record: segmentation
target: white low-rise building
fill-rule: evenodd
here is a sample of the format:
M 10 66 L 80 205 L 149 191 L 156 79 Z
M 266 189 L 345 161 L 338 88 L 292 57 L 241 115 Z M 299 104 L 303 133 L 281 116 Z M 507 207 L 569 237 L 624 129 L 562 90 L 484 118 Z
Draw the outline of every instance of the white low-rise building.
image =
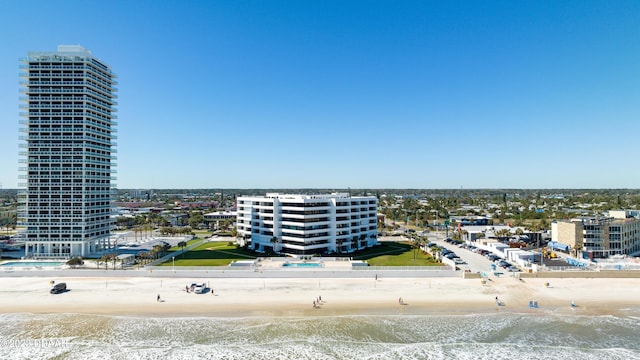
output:
M 238 197 L 237 202 L 237 229 L 242 243 L 259 252 L 271 251 L 293 255 L 307 255 L 337 253 L 348 253 L 377 244 L 377 198 L 372 196 L 354 197 L 344 193 L 313 195 L 297 195 L 269 193 L 265 196 L 251 197 Z
M 209 227 L 214 227 L 215 229 L 219 229 L 221 221 L 235 221 L 237 217 L 237 212 L 233 211 L 219 211 L 215 212 L 204 214 L 204 219 L 206 223 L 207 223 Z
M 481 240 L 475 244 L 480 249 L 488 251 L 502 258 L 506 258 L 504 250 L 509 248 L 509 246 L 500 242 L 493 240 L 483 239 L 479 239 Z

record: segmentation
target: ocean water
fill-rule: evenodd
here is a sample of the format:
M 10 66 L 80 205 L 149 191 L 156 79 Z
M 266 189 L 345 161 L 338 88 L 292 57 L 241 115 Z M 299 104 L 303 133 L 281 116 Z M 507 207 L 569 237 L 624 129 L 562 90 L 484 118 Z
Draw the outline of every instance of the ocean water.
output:
M 602 316 L 563 315 L 538 313 L 521 314 L 501 312 L 475 315 L 406 315 L 287 317 L 249 317 L 245 318 L 104 316 L 73 314 L 0 314 L 0 359 L 243 359 L 496 359 L 640 359 L 640 318 L 634 315 Z

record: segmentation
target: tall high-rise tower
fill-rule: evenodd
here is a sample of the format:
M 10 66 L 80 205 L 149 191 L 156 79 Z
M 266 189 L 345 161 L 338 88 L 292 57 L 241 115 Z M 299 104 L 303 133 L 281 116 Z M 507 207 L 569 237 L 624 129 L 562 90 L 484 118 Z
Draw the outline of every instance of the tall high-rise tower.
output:
M 21 59 L 22 96 L 21 128 L 24 151 L 20 151 L 20 185 L 21 190 L 20 223 L 25 226 L 26 256 L 63 258 L 76 255 L 85 256 L 111 247 L 110 232 L 114 226 L 111 216 L 115 190 L 114 178 L 115 155 L 115 107 L 116 77 L 111 68 L 95 57 L 84 47 L 60 45 L 57 52 L 29 52 L 27 57 Z

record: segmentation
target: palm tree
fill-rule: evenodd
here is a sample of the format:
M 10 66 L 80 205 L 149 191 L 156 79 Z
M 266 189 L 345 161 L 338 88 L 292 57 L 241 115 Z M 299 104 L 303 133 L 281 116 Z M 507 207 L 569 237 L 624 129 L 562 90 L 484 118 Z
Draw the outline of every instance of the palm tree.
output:
M 579 251 L 582 250 L 582 244 L 575 244 L 573 248 L 574 257 L 576 257 L 577 259 Z
M 184 249 L 187 245 L 188 244 L 184 241 L 179 241 L 181 242 L 178 242 L 177 246 L 181 247 L 181 250 L 184 251 Z
M 335 240 L 337 241 L 336 242 L 337 248 L 336 248 L 338 253 L 341 253 L 341 247 L 344 242 L 344 239 L 340 238 L 339 238 Z
M 152 252 L 148 251 L 149 252 L 144 252 L 143 255 L 145 260 L 145 264 L 148 264 L 152 259 L 154 255 L 153 256 Z
M 113 263 L 113 270 L 116 270 L 116 264 L 117 258 L 117 254 L 114 253 L 110 255 L 111 259 Z
M 164 247 L 162 245 L 156 244 L 158 245 L 154 245 L 151 251 L 152 257 L 153 255 L 153 259 L 156 259 L 160 257 L 160 255 L 163 251 Z
M 498 231 L 494 234 L 500 239 L 507 237 L 505 238 L 507 238 L 511 236 L 511 233 L 509 229 L 502 229 Z
M 124 228 L 128 225 L 129 221 L 129 218 L 125 217 L 117 217 L 116 220 L 116 224 L 119 230 L 120 229 Z
M 411 246 L 413 250 L 414 256 L 414 262 L 416 259 L 416 251 L 419 247 L 420 248 L 422 241 L 420 238 L 417 237 L 413 237 L 411 241 Z
M 105 270 L 107 270 L 108 266 L 108 264 L 111 259 L 112 254 L 104 254 L 98 261 L 98 265 L 102 262 L 106 263 L 105 264 Z
M 149 257 L 149 253 L 147 252 L 141 252 L 137 254 L 140 260 L 143 265 L 146 263 L 146 259 Z
M 540 226 L 541 230 L 544 230 L 550 228 L 550 226 L 547 220 L 546 219 L 542 219 L 540 222 Z
M 441 257 L 441 251 L 442 249 L 438 247 L 432 247 L 433 257 L 439 259 L 440 261 Z

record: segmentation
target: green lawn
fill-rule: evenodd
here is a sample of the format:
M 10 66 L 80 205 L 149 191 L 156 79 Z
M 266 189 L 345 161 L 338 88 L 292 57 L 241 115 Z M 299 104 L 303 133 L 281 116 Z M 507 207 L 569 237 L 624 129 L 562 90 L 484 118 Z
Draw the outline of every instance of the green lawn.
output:
M 175 261 L 175 266 L 224 266 L 228 265 L 234 260 L 241 260 L 254 259 L 258 256 L 255 252 L 236 247 L 235 245 L 230 245 L 226 242 L 208 242 L 197 247 L 180 255 L 176 256 Z M 169 260 L 159 266 L 173 266 L 173 261 Z M 178 250 L 180 248 L 172 248 Z
M 198 229 L 194 230 L 191 231 L 195 234 L 196 238 L 200 238 L 201 239 L 212 236 L 213 234 L 213 232 L 209 230 L 203 229 L 204 230 Z
M 385 242 L 375 247 L 366 249 L 352 254 L 342 254 L 342 256 L 350 256 L 354 259 L 361 260 L 367 260 L 370 265 L 375 266 L 441 266 L 442 264 L 436 261 L 428 254 L 423 254 L 421 250 L 415 249 L 415 255 L 416 259 L 414 261 L 414 251 L 409 243 L 403 243 Z M 208 242 L 197 247 L 180 255 L 175 257 L 175 266 L 226 266 L 235 260 L 241 260 L 254 259 L 265 255 L 231 245 L 226 241 Z M 173 261 L 169 260 L 159 266 L 173 266 Z M 181 248 L 175 247 L 170 251 L 177 251 Z M 200 240 L 191 240 L 190 243 Z
M 194 243 L 201 241 L 202 240 L 197 238 L 192 240 L 187 241 L 187 246 L 189 246 Z M 172 252 L 181 250 L 181 247 L 175 246 L 171 248 L 170 247 L 169 251 Z
M 359 260 L 366 260 L 372 266 L 442 266 L 442 263 L 437 261 L 429 254 L 423 254 L 420 249 L 412 249 L 410 244 L 405 242 L 385 242 L 375 247 L 366 249 L 360 252 L 355 253 L 352 257 Z

